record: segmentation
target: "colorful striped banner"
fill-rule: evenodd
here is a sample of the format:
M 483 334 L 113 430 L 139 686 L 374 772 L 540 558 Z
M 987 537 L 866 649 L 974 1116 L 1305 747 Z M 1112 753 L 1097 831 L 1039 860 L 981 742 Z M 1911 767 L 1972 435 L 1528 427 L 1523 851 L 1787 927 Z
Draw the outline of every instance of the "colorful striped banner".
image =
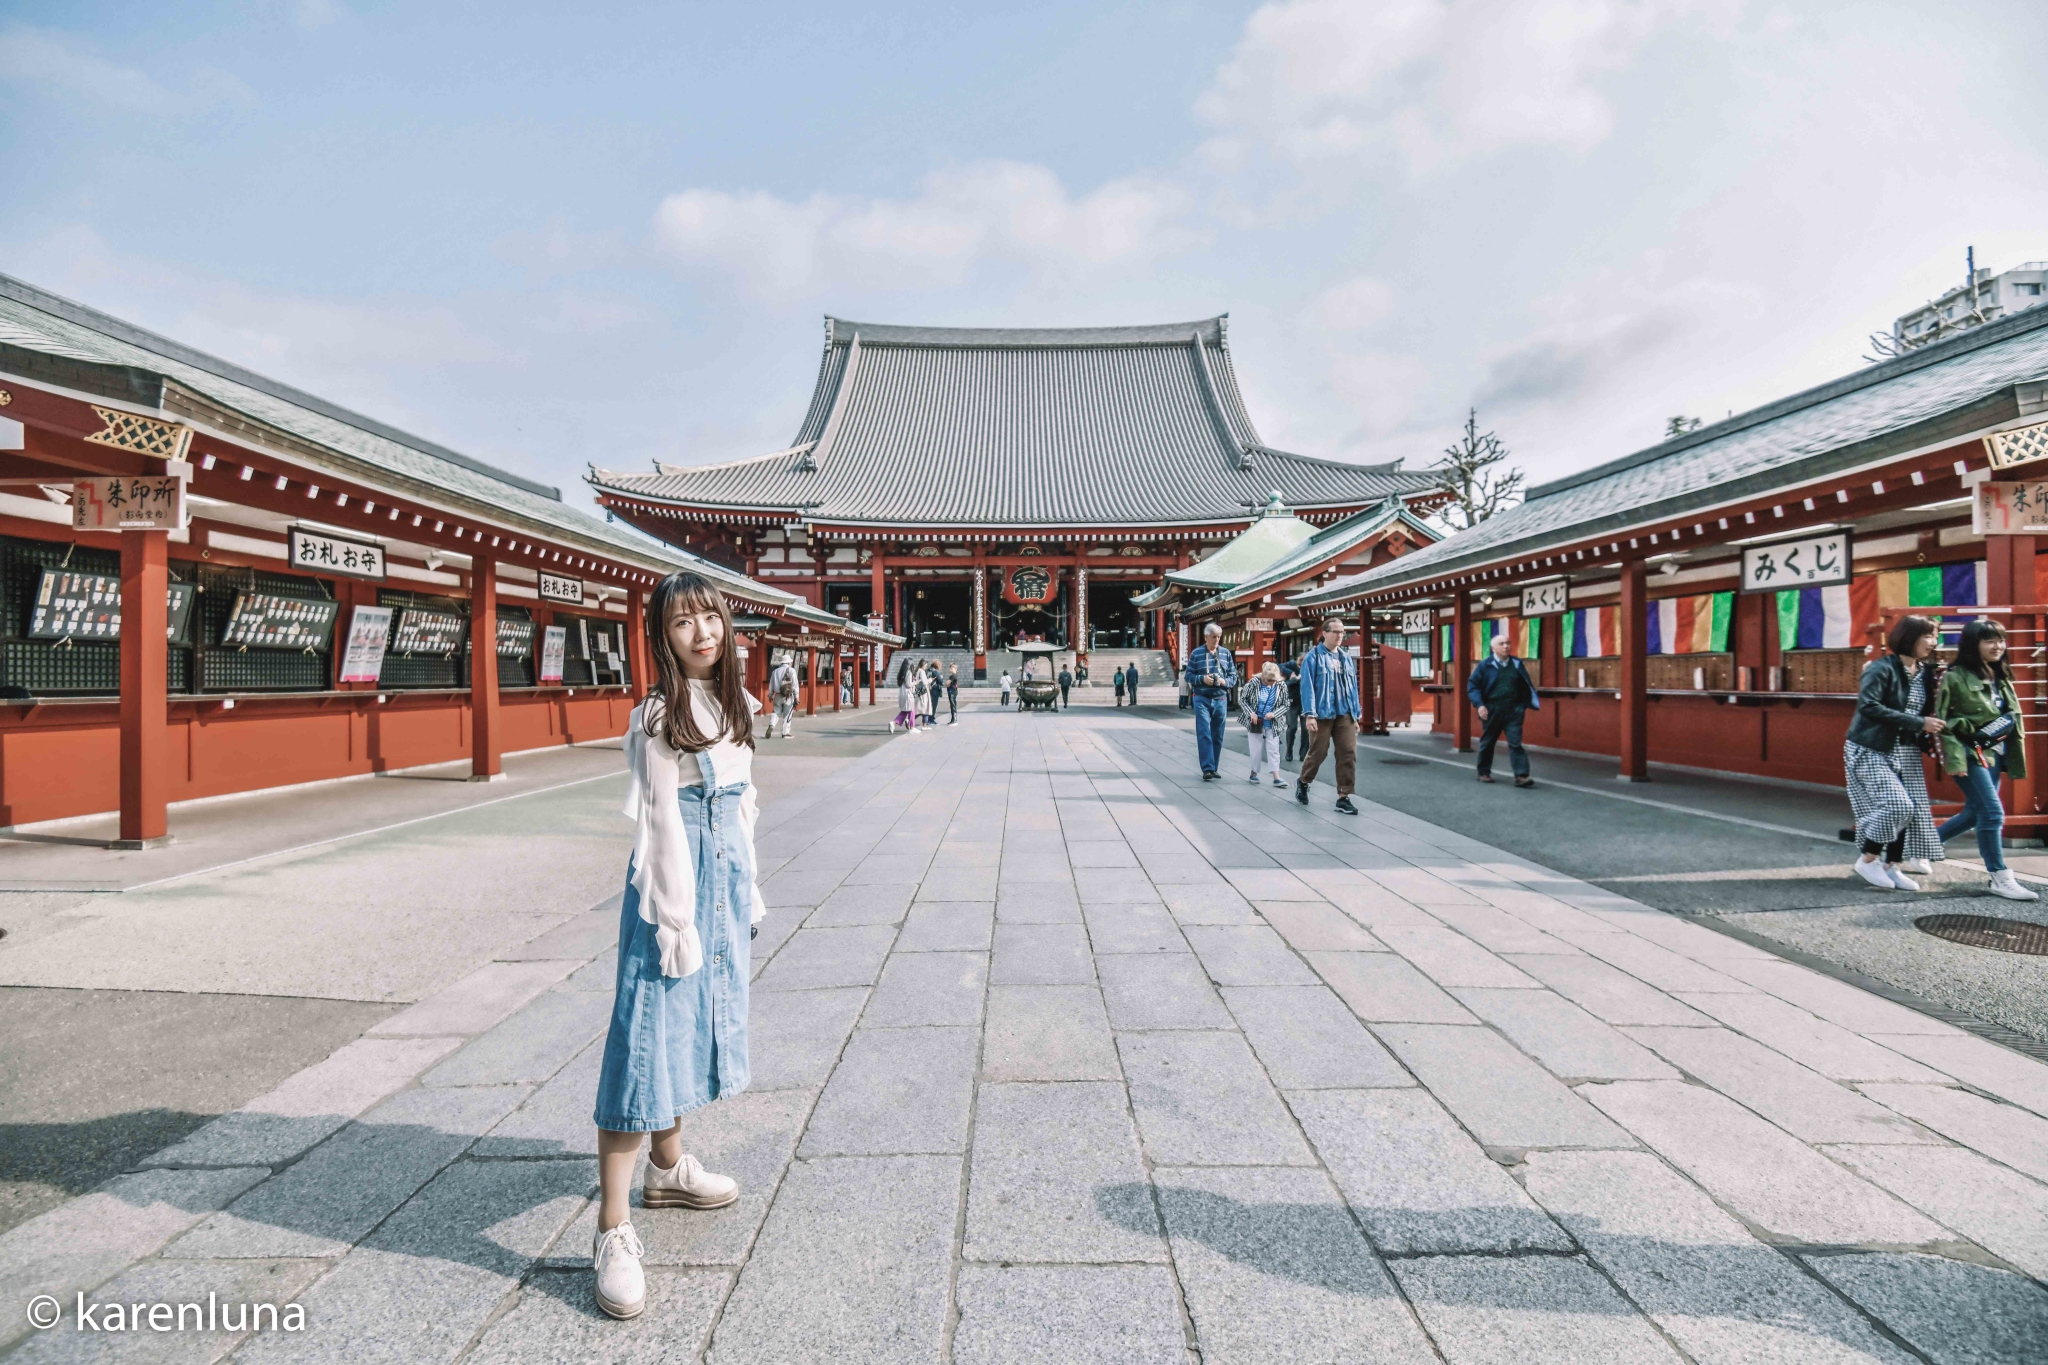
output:
M 1615 607 L 1590 607 L 1571 610 L 1561 616 L 1561 657 L 1589 658 L 1618 655 L 1620 651 L 1619 615 Z
M 1541 618 L 1486 618 L 1472 623 L 1474 664 L 1489 656 L 1492 638 L 1504 635 L 1510 639 L 1510 653 L 1525 659 L 1534 659 L 1540 657 Z
M 1976 606 L 1984 604 L 1987 598 L 1987 563 L 1978 561 L 1882 572 L 1875 575 L 1878 607 Z
M 1653 654 L 1719 653 L 1728 651 L 1729 628 L 1733 613 L 1734 595 L 1731 591 L 1656 600 L 1647 604 L 1646 653 Z
M 1865 628 L 1878 623 L 1882 575 L 1861 575 L 1847 585 L 1787 590 L 1776 593 L 1780 648 L 1787 649 L 1850 648 L 1866 644 Z

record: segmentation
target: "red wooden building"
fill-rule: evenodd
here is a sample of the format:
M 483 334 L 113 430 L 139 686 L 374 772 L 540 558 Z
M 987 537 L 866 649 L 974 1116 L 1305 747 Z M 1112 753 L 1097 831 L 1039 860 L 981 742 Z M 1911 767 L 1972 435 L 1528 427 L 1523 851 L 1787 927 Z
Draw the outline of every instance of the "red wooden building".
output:
M 1603 465 L 1531 489 L 1524 503 L 1468 531 L 1293 598 L 1308 615 L 1334 609 L 1429 614 L 1443 681 L 1434 689 L 1435 721 L 1469 748 L 1475 722 L 1461 688 L 1487 637 L 1505 630 L 1516 653 L 1535 661 L 1546 704 L 1527 726 L 1527 743 L 1615 757 L 1625 778 L 1642 781 L 1652 762 L 1841 786 L 1841 751 L 1861 667 L 1886 621 L 1908 607 L 1959 619 L 1990 612 L 2013 622 L 2028 712 L 2046 712 L 2035 538 L 1973 527 L 1973 506 L 1983 483 L 2048 475 L 2048 308 L 2014 315 Z M 2045 819 L 2028 783 L 2008 806 L 2017 825 Z
M 649 673 L 640 615 L 646 592 L 667 571 L 692 566 L 712 574 L 751 628 L 749 668 L 759 682 L 766 645 L 832 656 L 894 641 L 819 611 L 792 595 L 566 507 L 557 491 L 0 275 L 0 828 L 119 809 L 122 843 L 143 846 L 167 835 L 167 806 L 181 800 L 467 759 L 477 779 L 499 776 L 504 753 L 617 736 Z
M 1302 520 L 1325 527 L 1393 497 L 1426 498 L 1437 489 L 1432 473 L 1319 459 L 1275 450 L 1261 441 L 1239 392 L 1225 316 L 1182 324 L 1074 329 L 976 329 L 885 326 L 828 318 L 814 394 L 788 449 L 737 461 L 630 473 L 593 468 L 588 479 L 602 504 L 624 521 L 855 621 L 876 614 L 923 655 L 956 652 L 963 676 L 988 677 L 990 654 L 1036 639 L 1065 645 L 1085 668 L 1091 653 L 1170 649 L 1165 612 L 1135 608 L 1131 597 L 1247 529 L 1276 488 Z

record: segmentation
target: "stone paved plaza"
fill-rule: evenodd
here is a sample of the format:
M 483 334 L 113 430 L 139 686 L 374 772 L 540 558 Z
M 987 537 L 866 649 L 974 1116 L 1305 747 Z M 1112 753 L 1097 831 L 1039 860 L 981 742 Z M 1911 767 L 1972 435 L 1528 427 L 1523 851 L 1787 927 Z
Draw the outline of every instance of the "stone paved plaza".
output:
M 601 1318 L 588 1290 L 595 1146 L 589 1120 L 612 978 L 617 898 L 563 920 L 107 1185 L 0 1236 L 10 1362 L 89 1358 L 383 1361 L 1044 1362 L 1981 1362 L 2048 1360 L 2048 1066 L 1719 934 L 1371 803 L 1355 818 L 1246 780 L 1240 755 L 1217 784 L 1197 781 L 1185 726 L 1097 709 L 1040 717 L 975 709 L 955 728 L 893 742 L 766 806 L 759 849 L 772 912 L 756 945 L 752 1088 L 684 1119 L 685 1144 L 744 1191 L 728 1211 L 636 1213 L 650 1268 L 649 1310 L 630 1325 Z M 310 1324 L 300 1333 L 29 1334 L 20 1309 L 33 1293 L 97 1301 L 298 1300 Z M 618 799 L 609 779 L 588 784 L 592 806 Z

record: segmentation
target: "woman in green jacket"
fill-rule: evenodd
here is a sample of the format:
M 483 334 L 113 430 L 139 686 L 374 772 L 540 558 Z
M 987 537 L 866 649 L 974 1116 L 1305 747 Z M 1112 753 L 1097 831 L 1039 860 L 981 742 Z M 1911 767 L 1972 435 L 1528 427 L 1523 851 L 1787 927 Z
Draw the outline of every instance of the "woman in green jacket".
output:
M 2001 774 L 2025 777 L 2025 755 L 2019 703 L 2005 658 L 2007 642 L 2003 627 L 1983 618 L 1964 627 L 1954 667 L 1944 676 L 1937 695 L 1936 714 L 1949 723 L 1940 738 L 1943 771 L 1953 776 L 1965 795 L 1964 809 L 1941 826 L 1938 835 L 1944 842 L 1974 828 L 1982 858 L 1991 876 L 1991 893 L 2010 900 L 2038 900 L 2038 895 L 2020 884 L 2004 862 L 2002 847 L 2003 810 L 1999 794 Z

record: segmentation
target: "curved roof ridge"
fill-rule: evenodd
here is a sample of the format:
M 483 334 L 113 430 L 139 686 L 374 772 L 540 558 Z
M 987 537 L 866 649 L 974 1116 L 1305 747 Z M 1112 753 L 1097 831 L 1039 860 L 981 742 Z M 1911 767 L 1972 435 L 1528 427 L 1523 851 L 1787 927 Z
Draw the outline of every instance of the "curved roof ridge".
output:
M 241 386 L 382 439 L 459 466 L 471 472 L 560 503 L 561 489 L 514 473 L 221 358 L 5 274 L 0 274 L 0 296 L 149 354 Z
M 948 327 L 866 323 L 826 315 L 829 344 L 845 344 L 857 331 L 864 346 L 999 347 L 1150 345 L 1187 345 L 1191 334 L 1200 336 L 1207 345 L 1227 346 L 1226 313 L 1195 321 L 1166 324 L 1043 328 L 1001 327 Z

